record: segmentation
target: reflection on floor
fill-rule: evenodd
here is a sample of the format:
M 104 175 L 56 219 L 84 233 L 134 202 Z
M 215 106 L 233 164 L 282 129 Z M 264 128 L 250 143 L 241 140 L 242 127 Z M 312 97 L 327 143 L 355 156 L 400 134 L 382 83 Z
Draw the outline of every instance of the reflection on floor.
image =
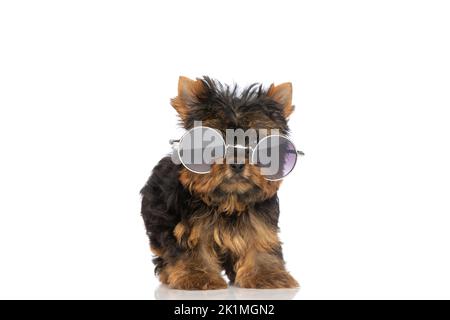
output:
M 197 290 L 193 291 L 169 289 L 166 285 L 159 285 L 155 291 L 155 299 L 160 300 L 290 300 L 294 298 L 300 289 L 247 289 L 231 286 L 227 289 L 213 290 Z

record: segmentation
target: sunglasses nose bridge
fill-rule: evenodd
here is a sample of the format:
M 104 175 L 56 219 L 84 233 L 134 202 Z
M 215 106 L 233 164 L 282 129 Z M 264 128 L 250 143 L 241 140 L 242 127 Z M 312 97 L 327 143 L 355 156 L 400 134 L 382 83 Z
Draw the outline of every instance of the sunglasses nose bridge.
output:
M 226 149 L 225 158 L 226 162 L 230 164 L 245 164 L 249 158 L 249 152 L 250 148 L 245 146 L 236 144 L 237 145 L 226 145 Z

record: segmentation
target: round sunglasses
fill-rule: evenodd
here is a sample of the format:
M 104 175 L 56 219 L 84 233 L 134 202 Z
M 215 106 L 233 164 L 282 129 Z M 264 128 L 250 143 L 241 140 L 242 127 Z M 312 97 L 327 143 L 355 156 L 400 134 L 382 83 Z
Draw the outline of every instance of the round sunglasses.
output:
M 216 163 L 221 164 L 225 160 L 230 164 L 239 163 L 243 164 L 247 158 L 250 164 L 258 166 L 265 179 L 272 181 L 276 181 L 284 178 L 293 170 L 297 162 L 298 156 L 304 156 L 303 152 L 296 149 L 294 143 L 285 135 L 274 134 L 263 137 L 253 146 L 247 146 L 236 144 L 227 144 L 222 135 L 218 130 L 208 127 L 202 126 L 198 126 L 189 130 L 178 140 L 171 140 L 169 141 L 181 164 L 192 172 L 199 174 L 206 174 L 210 172 L 212 164 Z

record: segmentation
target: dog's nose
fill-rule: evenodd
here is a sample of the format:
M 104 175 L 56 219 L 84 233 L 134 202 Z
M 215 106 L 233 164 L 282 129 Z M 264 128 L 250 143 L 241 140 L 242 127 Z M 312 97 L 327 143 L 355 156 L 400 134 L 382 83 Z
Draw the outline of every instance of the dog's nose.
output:
M 230 166 L 235 173 L 239 173 L 243 171 L 244 167 L 244 164 L 230 164 Z

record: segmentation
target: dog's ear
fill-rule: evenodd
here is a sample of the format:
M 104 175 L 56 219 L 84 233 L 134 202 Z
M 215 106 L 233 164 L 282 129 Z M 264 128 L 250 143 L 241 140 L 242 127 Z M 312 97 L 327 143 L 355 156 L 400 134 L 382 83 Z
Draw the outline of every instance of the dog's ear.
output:
M 203 82 L 199 79 L 193 80 L 180 75 L 178 83 L 178 96 L 171 100 L 171 104 L 175 109 L 183 120 L 189 112 L 189 106 L 198 101 L 198 98 L 204 90 Z
M 291 115 L 295 108 L 292 104 L 292 84 L 289 82 L 275 86 L 273 83 L 269 88 L 267 94 L 273 100 L 282 105 L 283 109 L 283 114 L 286 119 Z

